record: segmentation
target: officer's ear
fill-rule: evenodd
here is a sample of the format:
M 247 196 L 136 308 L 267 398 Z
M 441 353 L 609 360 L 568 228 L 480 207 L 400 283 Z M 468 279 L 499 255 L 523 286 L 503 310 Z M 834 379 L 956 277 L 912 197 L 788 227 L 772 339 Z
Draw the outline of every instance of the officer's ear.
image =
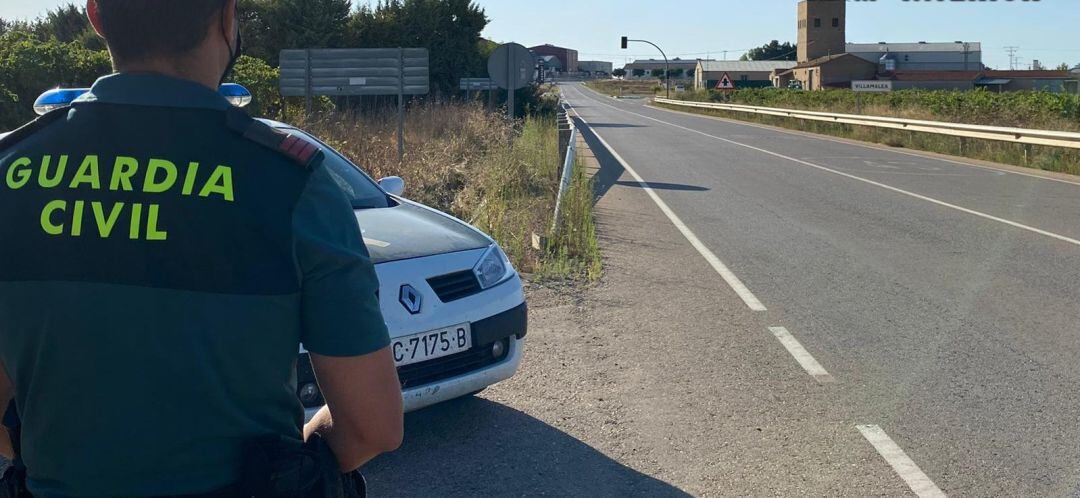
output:
M 100 12 L 98 6 L 97 0 L 87 0 L 86 9 L 87 16 L 93 28 L 99 37 L 105 38 L 101 27 Z

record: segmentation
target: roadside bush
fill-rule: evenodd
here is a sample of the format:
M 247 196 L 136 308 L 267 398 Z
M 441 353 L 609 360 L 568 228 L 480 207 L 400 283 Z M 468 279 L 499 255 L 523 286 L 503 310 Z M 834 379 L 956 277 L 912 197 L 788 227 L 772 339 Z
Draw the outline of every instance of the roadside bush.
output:
M 111 73 L 111 62 L 107 52 L 90 50 L 77 43 L 65 43 L 54 40 L 40 41 L 27 32 L 13 31 L 0 36 L 0 87 L 6 88 L 7 98 L 0 94 L 0 100 L 15 105 L 0 105 L 0 130 L 10 130 L 35 118 L 30 104 L 45 90 L 59 86 L 74 87 L 88 87 L 99 77 Z M 8 100 L 11 93 L 15 96 L 16 100 Z
M 308 119 L 302 126 L 350 158 L 376 179 L 387 176 L 400 176 L 406 180 L 406 197 L 452 214 L 477 226 L 499 241 L 517 268 L 524 273 L 537 273 L 546 278 L 594 278 L 599 275 L 599 258 L 591 214 L 591 193 L 570 196 L 565 208 L 565 230 L 560 238 L 553 241 L 551 252 L 532 249 L 532 233 L 544 235 L 549 231 L 557 191 L 559 163 L 555 117 L 529 117 L 522 121 L 507 120 L 504 114 L 487 112 L 480 102 L 428 101 L 409 106 L 406 115 L 406 154 L 403 161 L 398 161 L 396 143 L 396 109 L 388 107 L 378 111 L 334 111 Z
M 279 115 L 283 104 L 279 89 L 279 78 L 280 72 L 278 68 L 273 68 L 263 60 L 244 55 L 237 60 L 231 80 L 245 87 L 252 93 L 253 98 L 251 104 L 246 108 L 252 116 L 260 116 L 275 117 Z

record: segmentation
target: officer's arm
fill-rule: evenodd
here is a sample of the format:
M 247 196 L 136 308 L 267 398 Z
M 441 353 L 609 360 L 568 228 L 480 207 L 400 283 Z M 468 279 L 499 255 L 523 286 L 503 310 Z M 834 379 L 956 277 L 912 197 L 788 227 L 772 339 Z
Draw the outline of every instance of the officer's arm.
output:
M 6 409 L 14 395 L 14 391 L 13 386 L 6 372 L 6 367 L 0 362 L 0 406 L 0 410 Z M 10 460 L 14 459 L 15 455 L 10 435 L 4 426 L 0 424 L 0 455 Z
M 316 376 L 327 405 L 305 428 L 305 437 L 317 432 L 328 442 L 344 472 L 353 470 L 380 453 L 395 449 L 400 445 L 403 431 L 402 398 L 395 366 L 388 347 L 390 340 L 377 296 L 378 279 L 348 198 L 324 168 L 317 167 L 312 173 L 305 190 L 294 211 L 294 228 L 298 264 L 303 276 L 301 292 L 301 341 L 309 353 Z
M 305 439 L 316 432 L 327 441 L 337 458 L 342 472 L 354 470 L 381 453 L 391 451 L 400 446 L 403 436 L 401 391 L 390 348 L 384 348 L 373 353 L 358 357 L 330 357 L 311 354 L 311 360 L 320 387 L 327 404 L 305 427 Z

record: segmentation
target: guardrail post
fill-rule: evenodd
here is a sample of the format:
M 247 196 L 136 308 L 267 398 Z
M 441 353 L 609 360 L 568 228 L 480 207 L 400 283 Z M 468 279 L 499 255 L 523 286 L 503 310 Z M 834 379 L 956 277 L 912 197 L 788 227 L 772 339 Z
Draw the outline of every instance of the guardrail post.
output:
M 561 105 L 557 114 L 558 146 L 559 156 L 557 157 L 563 158 L 565 157 L 570 144 L 571 134 L 571 125 L 565 109 Z M 561 174 L 561 169 L 559 173 Z

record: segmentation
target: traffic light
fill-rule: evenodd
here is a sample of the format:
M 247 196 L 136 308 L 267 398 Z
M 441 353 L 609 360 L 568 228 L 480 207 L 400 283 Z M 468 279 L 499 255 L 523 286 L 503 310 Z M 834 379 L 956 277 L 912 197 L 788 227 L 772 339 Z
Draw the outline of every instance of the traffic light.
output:
M 627 49 L 628 47 L 628 37 L 624 36 L 622 37 L 621 38 L 621 48 L 623 49 Z

